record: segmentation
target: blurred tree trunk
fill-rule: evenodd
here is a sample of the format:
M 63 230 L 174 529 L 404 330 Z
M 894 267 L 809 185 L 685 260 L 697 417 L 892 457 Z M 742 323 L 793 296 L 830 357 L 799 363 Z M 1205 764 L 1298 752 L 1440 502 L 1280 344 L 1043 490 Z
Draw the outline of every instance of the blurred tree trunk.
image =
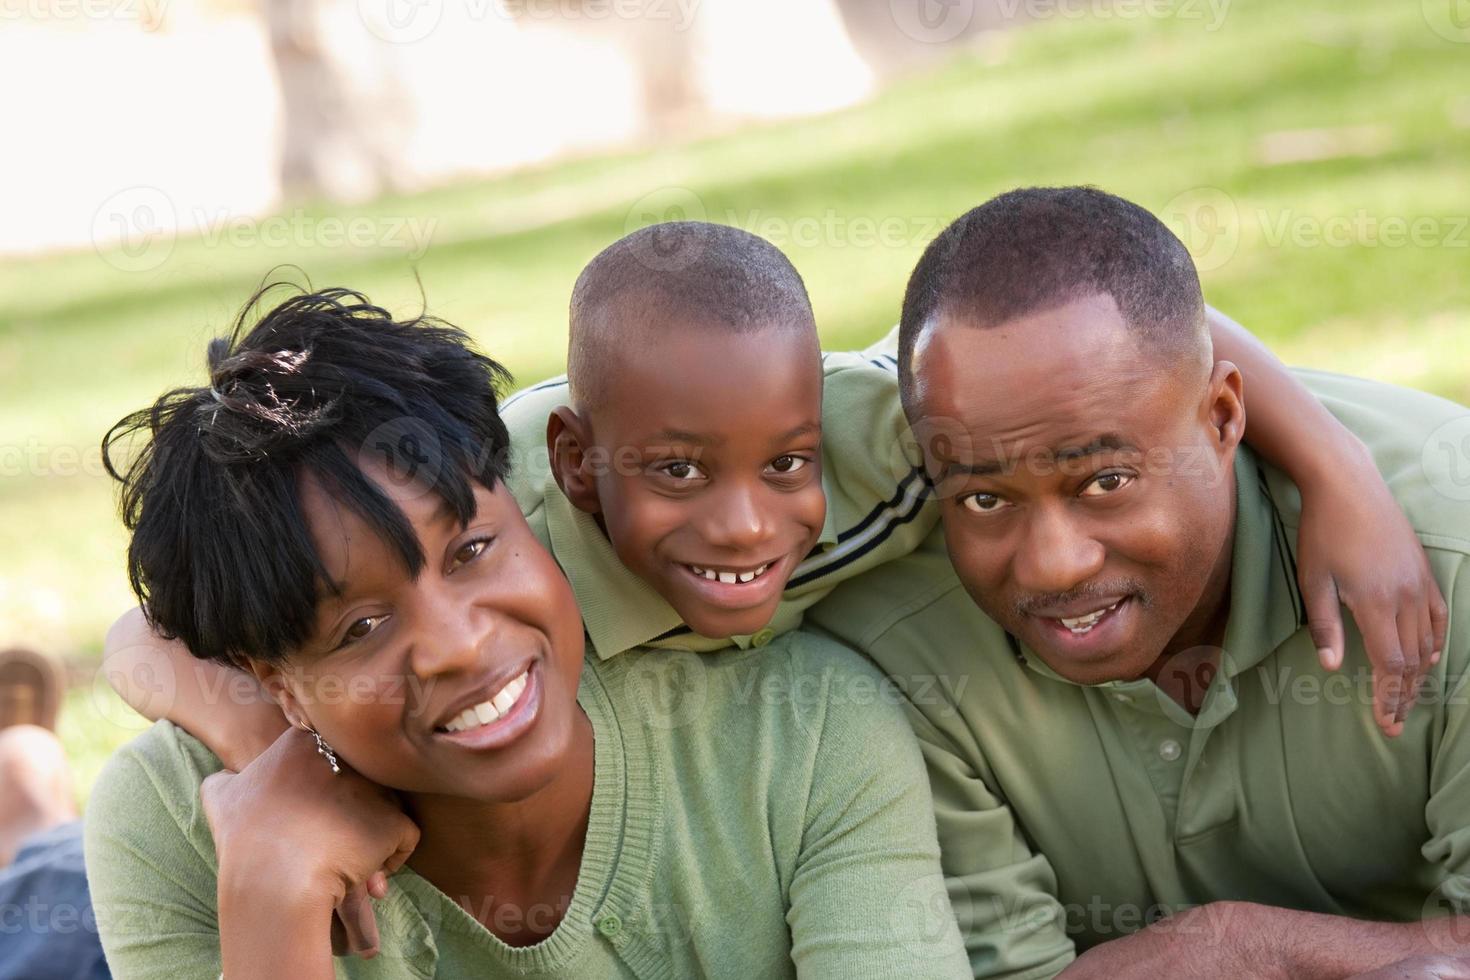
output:
M 340 201 L 365 200 L 400 187 L 403 166 L 399 157 L 402 108 L 393 95 L 396 79 L 385 51 L 368 36 L 351 10 L 339 11 L 340 0 L 258 0 L 267 28 L 283 102 L 283 125 L 280 173 L 282 190 L 287 198 L 323 198 Z

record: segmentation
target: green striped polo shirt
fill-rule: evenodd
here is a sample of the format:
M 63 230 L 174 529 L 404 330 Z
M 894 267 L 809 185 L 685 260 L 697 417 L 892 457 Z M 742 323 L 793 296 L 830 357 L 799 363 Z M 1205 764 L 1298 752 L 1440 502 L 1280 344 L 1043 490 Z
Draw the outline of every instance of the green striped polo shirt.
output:
M 864 979 L 968 977 L 968 967 L 940 872 L 931 801 L 917 746 L 898 706 L 900 696 L 860 655 L 823 637 L 793 631 L 760 650 L 729 650 L 713 656 L 673 650 L 641 650 L 607 660 L 587 655 L 577 698 L 595 730 L 594 788 L 578 880 L 564 918 L 549 937 L 530 947 L 508 947 L 469 914 L 488 899 L 447 895 L 407 867 L 391 877 L 388 898 L 375 904 L 382 950 L 375 959 L 338 958 L 336 975 L 353 980 L 465 977 L 531 980 L 678 979 L 697 977 Z M 202 744 L 167 722 L 161 722 L 115 754 L 92 791 L 86 824 L 86 856 L 98 928 L 110 967 L 118 980 L 193 980 L 220 975 L 216 851 L 199 799 L 199 784 L 222 765 Z
M 823 354 L 823 483 L 827 501 L 826 520 L 815 550 L 796 568 L 770 624 L 754 635 L 712 639 L 700 636 L 684 625 L 674 608 L 645 581 L 624 566 L 594 518 L 576 508 L 561 491 L 552 475 L 546 443 L 546 422 L 552 411 L 570 401 L 565 375 L 528 388 L 507 398 L 501 409 L 515 452 L 508 484 L 537 536 L 557 559 L 574 588 L 592 646 L 599 656 L 606 658 L 640 645 L 708 652 L 735 644 L 741 648 L 758 647 L 800 624 L 804 610 L 827 594 L 837 583 L 914 549 L 939 520 L 924 474 L 907 448 L 912 440 L 897 397 L 896 329 L 865 351 Z
M 1470 910 L 1470 499 L 1470 410 L 1421 393 L 1347 377 L 1302 371 L 1302 380 L 1367 447 L 1418 534 L 1451 610 L 1448 644 L 1400 738 L 1385 739 L 1371 717 L 1371 665 L 1349 614 L 1345 665 L 1338 674 L 1323 671 L 1308 633 L 1294 567 L 1301 501 L 1291 481 L 1241 446 L 1236 458 L 1237 501 L 1229 616 L 1221 663 L 1194 718 L 1147 679 L 1081 686 L 1060 678 L 977 609 L 952 572 L 940 530 L 913 554 L 841 586 L 807 618 L 866 651 L 907 693 L 907 708 L 929 768 L 946 877 L 976 976 L 1051 977 L 1083 949 L 1140 928 L 1159 914 L 1227 898 L 1390 922 Z

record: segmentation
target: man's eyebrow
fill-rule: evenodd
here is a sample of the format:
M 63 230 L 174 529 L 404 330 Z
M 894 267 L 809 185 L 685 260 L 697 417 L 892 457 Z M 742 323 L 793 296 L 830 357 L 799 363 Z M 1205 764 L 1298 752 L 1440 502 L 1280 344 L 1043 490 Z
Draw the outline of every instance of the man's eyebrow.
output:
M 1052 457 L 1059 461 L 1081 458 L 1107 452 L 1138 451 L 1118 433 L 1109 432 L 1098 435 L 1085 445 L 1059 448 L 1052 451 Z M 1000 460 L 980 460 L 969 463 L 947 461 L 941 478 L 950 478 L 956 476 L 992 476 L 1003 472 L 1006 468 Z
M 1107 452 L 1130 451 L 1136 451 L 1135 447 L 1130 444 L 1119 434 L 1109 432 L 1097 436 L 1090 442 L 1082 446 L 1061 448 L 1054 451 L 1054 457 L 1059 460 L 1066 460 L 1079 458 Z

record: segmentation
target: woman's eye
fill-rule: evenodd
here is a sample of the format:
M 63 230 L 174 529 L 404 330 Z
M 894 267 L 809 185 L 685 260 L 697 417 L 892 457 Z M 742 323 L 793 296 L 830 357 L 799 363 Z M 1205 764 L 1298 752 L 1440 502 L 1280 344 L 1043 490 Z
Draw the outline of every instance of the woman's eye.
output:
M 489 543 L 488 539 L 477 539 L 466 543 L 456 550 L 453 557 L 453 563 L 455 567 L 468 563 L 484 552 Z
M 375 631 L 380 623 L 388 617 L 384 616 L 377 616 L 375 617 L 364 617 L 353 622 L 344 633 L 342 643 L 344 645 L 362 640 Z
M 1134 479 L 1131 475 L 1122 473 L 1105 473 L 1094 478 L 1082 491 L 1081 496 L 1098 497 L 1116 492 L 1131 483 Z
M 783 455 L 777 457 L 769 464 L 771 469 L 779 474 L 789 474 L 799 471 L 810 463 L 807 459 L 793 455 Z
M 969 494 L 963 498 L 962 502 L 967 509 L 978 513 L 994 513 L 1004 508 L 1007 502 L 993 494 L 980 492 Z

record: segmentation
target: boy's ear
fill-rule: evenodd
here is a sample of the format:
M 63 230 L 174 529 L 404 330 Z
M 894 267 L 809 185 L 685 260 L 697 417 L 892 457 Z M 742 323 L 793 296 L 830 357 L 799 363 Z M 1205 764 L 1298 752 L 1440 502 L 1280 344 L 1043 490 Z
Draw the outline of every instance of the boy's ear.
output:
M 287 682 L 283 673 L 278 666 L 264 662 L 251 660 L 248 668 L 260 684 L 281 709 L 289 723 L 296 728 L 308 729 L 312 727 L 301 706 Z
M 577 509 L 595 515 L 600 512 L 595 476 L 590 465 L 589 452 L 592 446 L 590 428 L 570 406 L 562 406 L 555 409 L 548 418 L 546 439 L 549 457 L 557 485 Z

